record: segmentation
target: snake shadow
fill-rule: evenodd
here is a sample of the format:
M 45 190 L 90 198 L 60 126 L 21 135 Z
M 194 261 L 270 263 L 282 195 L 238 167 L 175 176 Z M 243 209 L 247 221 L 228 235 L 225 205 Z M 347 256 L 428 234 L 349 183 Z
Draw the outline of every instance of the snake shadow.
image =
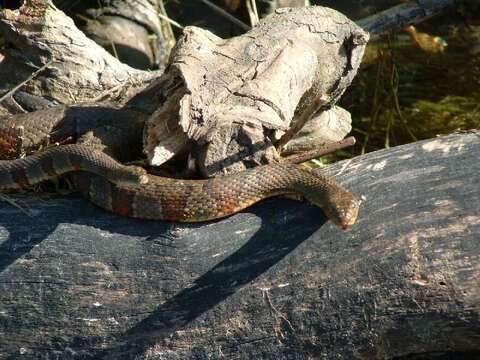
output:
M 88 358 L 129 359 L 142 354 L 154 344 L 160 342 L 174 332 L 184 328 L 200 316 L 224 301 L 241 288 L 261 275 L 288 255 L 303 242 L 314 234 L 327 220 L 321 209 L 302 203 L 285 199 L 269 199 L 251 207 L 242 215 L 250 219 L 256 217 L 261 219 L 260 225 L 250 238 L 234 239 L 240 247 L 223 260 L 209 268 L 190 286 L 179 291 L 157 308 L 147 317 L 122 333 L 112 336 L 109 348 L 96 351 L 88 351 Z M 168 222 L 134 220 L 113 215 L 96 208 L 77 196 L 68 196 L 57 200 L 55 206 L 41 205 L 41 210 L 46 212 L 40 220 L 38 216 L 33 219 L 26 216 L 19 216 L 16 220 L 0 221 L 10 236 L 0 244 L 0 272 L 32 249 L 54 233 L 60 223 L 75 223 L 130 236 L 144 237 L 141 241 L 154 241 L 177 225 Z M 85 350 L 85 338 L 79 337 L 64 345 L 81 352 Z M 220 224 L 210 231 L 229 231 L 228 223 Z M 203 230 L 202 224 L 185 225 L 197 231 Z M 91 348 L 96 349 L 95 340 L 92 339 Z M 237 235 L 228 233 L 232 239 Z
M 100 351 L 94 354 L 93 358 L 114 359 L 131 359 L 142 354 L 154 344 L 160 342 L 174 332 L 184 328 L 200 316 L 228 298 L 241 288 L 261 275 L 284 258 L 319 229 L 328 220 L 320 209 L 290 200 L 268 200 L 251 208 L 247 211 L 254 214 L 262 219 L 261 226 L 249 240 L 235 252 L 206 272 L 195 281 L 193 285 L 180 291 L 160 306 L 150 315 L 122 334 L 115 338 L 111 347 Z M 287 220 L 279 221 L 283 215 L 277 213 L 279 202 L 283 205 L 288 204 L 288 212 L 290 216 Z
M 168 234 L 175 225 L 167 222 L 153 221 L 144 221 L 121 217 L 107 212 L 96 207 L 76 194 L 65 196 L 55 196 L 52 204 L 47 200 L 37 199 L 16 196 L 15 203 L 24 209 L 24 213 L 4 201 L 0 203 L 0 229 L 3 228 L 4 235 L 0 233 L 0 274 L 4 271 L 18 259 L 25 256 L 38 245 L 51 236 L 58 236 L 55 232 L 60 224 L 78 224 L 115 233 L 142 238 L 147 241 L 158 236 L 158 234 Z M 142 225 L 132 226 L 132 222 Z M 33 202 L 31 209 L 29 202 Z

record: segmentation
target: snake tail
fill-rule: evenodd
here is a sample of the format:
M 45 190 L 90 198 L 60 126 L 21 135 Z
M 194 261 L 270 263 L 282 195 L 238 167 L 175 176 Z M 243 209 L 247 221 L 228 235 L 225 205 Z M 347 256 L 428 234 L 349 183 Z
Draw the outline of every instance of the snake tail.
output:
M 54 147 L 42 152 L 23 158 L 5 161 L 0 161 L 0 190 L 26 189 L 30 186 L 72 171 L 85 171 L 100 175 L 113 182 L 121 185 L 138 186 L 145 184 L 148 180 L 145 170 L 139 167 L 122 165 L 106 154 L 102 152 L 80 144 L 73 144 Z

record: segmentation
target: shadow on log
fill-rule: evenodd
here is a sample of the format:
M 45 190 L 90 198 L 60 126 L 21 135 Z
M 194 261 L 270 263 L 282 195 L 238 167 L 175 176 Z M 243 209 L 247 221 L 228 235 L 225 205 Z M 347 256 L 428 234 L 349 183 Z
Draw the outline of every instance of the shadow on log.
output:
M 306 204 L 282 199 L 269 200 L 222 221 L 194 225 L 126 219 L 102 211 L 74 195 L 44 199 L 19 196 L 12 198 L 27 210 L 30 216 L 2 201 L 0 208 L 0 357 L 15 359 L 48 358 L 162 359 L 219 358 L 389 358 L 436 352 L 466 352 L 480 354 L 480 190 L 480 138 L 478 134 L 463 134 L 438 138 L 373 153 L 333 165 L 326 170 L 355 193 L 366 197 L 359 220 L 349 232 L 343 232 L 327 221 L 321 211 Z

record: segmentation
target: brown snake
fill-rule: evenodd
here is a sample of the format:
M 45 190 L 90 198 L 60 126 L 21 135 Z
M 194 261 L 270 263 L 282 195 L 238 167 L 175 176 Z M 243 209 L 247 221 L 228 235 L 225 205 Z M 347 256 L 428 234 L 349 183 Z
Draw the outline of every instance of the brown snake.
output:
M 59 146 L 25 158 L 0 162 L 0 190 L 21 189 L 37 183 L 69 172 L 77 189 L 94 204 L 120 215 L 138 218 L 189 222 L 206 221 L 224 217 L 235 213 L 265 198 L 280 195 L 291 195 L 304 198 L 311 203 L 322 208 L 330 220 L 345 229 L 354 223 L 358 215 L 359 202 L 352 194 L 330 178 L 299 165 L 289 164 L 276 164 L 260 166 L 237 174 L 204 180 L 181 180 L 149 175 L 141 168 L 122 165 L 109 156 L 88 146 L 80 144 Z

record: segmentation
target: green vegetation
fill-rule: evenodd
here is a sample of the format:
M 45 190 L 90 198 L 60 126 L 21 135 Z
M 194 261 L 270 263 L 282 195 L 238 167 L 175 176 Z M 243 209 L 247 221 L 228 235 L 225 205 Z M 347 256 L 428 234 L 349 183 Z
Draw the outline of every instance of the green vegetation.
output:
M 480 128 L 480 56 L 470 53 L 475 45 L 458 34 L 445 39 L 449 45 L 443 53 L 428 53 L 419 48 L 406 36 L 401 35 L 395 40 L 388 39 L 382 42 L 373 43 L 368 46 L 362 67 L 341 104 L 352 113 L 353 123 L 353 134 L 357 139 L 357 144 L 353 150 L 336 154 L 341 158 L 359 154 L 453 132 Z

